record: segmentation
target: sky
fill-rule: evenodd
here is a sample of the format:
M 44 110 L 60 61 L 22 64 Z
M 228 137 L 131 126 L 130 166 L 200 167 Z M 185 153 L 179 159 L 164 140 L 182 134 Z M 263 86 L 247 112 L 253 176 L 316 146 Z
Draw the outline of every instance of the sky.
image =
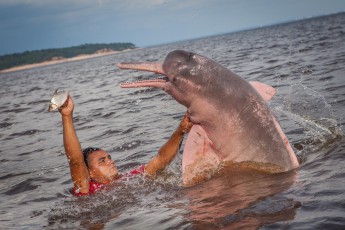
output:
M 89 43 L 131 42 L 140 47 L 144 47 L 232 32 L 252 28 L 336 13 L 345 11 L 345 0 L 0 0 L 0 55 L 43 49 L 69 47 Z

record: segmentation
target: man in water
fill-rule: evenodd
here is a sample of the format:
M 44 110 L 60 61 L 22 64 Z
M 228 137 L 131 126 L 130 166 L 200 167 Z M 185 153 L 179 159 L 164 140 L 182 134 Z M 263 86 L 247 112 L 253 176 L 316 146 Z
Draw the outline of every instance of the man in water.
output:
M 107 185 L 124 176 L 120 174 L 114 162 L 106 151 L 98 148 L 88 148 L 82 151 L 73 123 L 73 114 L 74 104 L 70 96 L 69 96 L 66 103 L 59 110 L 62 116 L 63 130 L 63 139 L 65 151 L 69 164 L 72 178 L 74 185 L 73 194 L 77 196 L 89 195 L 103 188 Z M 184 134 L 190 131 L 192 124 L 189 120 L 187 114 L 186 114 L 178 127 L 167 142 L 161 147 L 157 155 L 150 160 L 147 164 L 133 170 L 126 175 L 141 174 L 145 174 L 151 176 L 155 175 L 159 171 L 165 168 L 173 159 L 177 153 Z

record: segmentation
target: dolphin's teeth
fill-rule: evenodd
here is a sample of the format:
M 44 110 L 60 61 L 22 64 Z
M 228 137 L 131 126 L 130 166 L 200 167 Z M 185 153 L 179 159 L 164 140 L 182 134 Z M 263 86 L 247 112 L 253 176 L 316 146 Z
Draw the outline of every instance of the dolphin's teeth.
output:
M 130 88 L 147 87 L 159 87 L 159 88 L 163 87 L 164 84 L 169 81 L 167 77 L 162 77 L 164 78 L 147 79 L 134 81 L 133 82 L 129 82 L 127 81 L 120 84 L 121 87 L 126 88 Z
M 164 77 L 163 78 L 147 79 L 141 80 L 131 81 L 127 81 L 122 84 L 132 84 L 137 83 L 152 82 L 157 82 L 168 81 L 168 78 Z

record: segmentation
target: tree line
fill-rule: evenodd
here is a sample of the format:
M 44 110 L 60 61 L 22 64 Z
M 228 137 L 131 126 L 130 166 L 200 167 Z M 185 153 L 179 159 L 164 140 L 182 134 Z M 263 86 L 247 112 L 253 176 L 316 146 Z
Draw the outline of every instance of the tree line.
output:
M 55 58 L 69 58 L 84 54 L 93 54 L 101 50 L 105 50 L 122 51 L 126 49 L 133 49 L 137 47 L 131 43 L 109 43 L 107 44 L 85 44 L 77 46 L 62 48 L 46 49 L 31 51 L 27 51 L 20 53 L 11 54 L 0 56 L 0 70 L 7 69 L 12 67 L 30 64 L 38 63 L 51 60 Z

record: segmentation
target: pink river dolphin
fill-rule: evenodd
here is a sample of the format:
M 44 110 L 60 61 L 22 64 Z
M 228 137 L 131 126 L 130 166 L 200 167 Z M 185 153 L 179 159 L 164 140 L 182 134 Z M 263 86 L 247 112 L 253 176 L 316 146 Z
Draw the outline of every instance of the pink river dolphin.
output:
M 208 58 L 194 53 L 181 50 L 176 50 L 169 53 L 162 63 L 119 63 L 118 67 L 122 69 L 129 69 L 153 72 L 166 76 L 164 78 L 122 83 L 121 88 L 152 87 L 162 89 L 172 96 L 178 102 L 187 107 L 189 118 L 194 125 L 189 133 L 184 146 L 182 161 L 182 171 L 183 183 L 187 186 L 195 184 L 210 178 L 220 172 L 222 168 L 230 166 L 252 168 L 256 170 L 271 172 L 285 172 L 298 167 L 299 163 L 293 150 L 288 140 L 266 102 L 275 95 L 276 90 L 272 87 L 259 82 L 248 82 L 228 69 Z

